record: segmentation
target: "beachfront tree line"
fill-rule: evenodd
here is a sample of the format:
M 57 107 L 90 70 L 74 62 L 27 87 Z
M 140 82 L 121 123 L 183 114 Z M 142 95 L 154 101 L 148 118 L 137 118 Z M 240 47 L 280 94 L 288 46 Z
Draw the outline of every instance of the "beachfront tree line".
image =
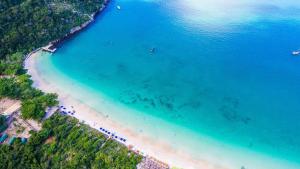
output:
M 49 0 L 45 1 L 37 0 L 1 0 L 0 5 L 0 98 L 7 97 L 13 99 L 17 99 L 22 101 L 21 114 L 24 118 L 29 119 L 42 120 L 45 114 L 46 107 L 56 106 L 58 103 L 56 94 L 46 94 L 39 90 L 32 87 L 32 81 L 23 66 L 24 56 L 31 51 L 65 35 L 74 27 L 80 25 L 88 20 L 90 15 L 100 9 L 104 0 Z M 127 168 L 135 168 L 137 163 L 141 160 L 140 156 L 128 151 L 126 147 L 112 140 L 108 139 L 98 132 L 85 125 L 81 124 L 73 118 L 56 114 L 42 123 L 44 128 L 39 132 L 33 132 L 28 142 L 23 145 L 18 138 L 11 146 L 0 144 L 0 168 L 14 169 L 39 168 Z M 0 130 L 6 129 L 5 117 L 0 116 Z
M 0 168 L 13 169 L 41 169 L 45 168 L 58 169 L 62 168 L 73 169 L 79 168 L 106 169 L 131 169 L 136 168 L 136 166 L 141 160 L 141 156 L 129 151 L 125 146 L 105 137 L 97 131 L 83 124 L 79 123 L 77 119 L 67 116 L 62 116 L 58 114 L 54 114 L 51 118 L 47 119 L 43 124 L 43 129 L 37 133 L 33 133 L 28 143 L 22 144 L 18 138 L 12 146 L 5 145 L 1 145 L 0 150 Z
M 56 94 L 46 94 L 39 90 L 32 87 L 32 80 L 30 80 L 29 75 L 25 74 L 23 74 L 15 77 L 3 78 L 0 79 L 0 98 L 2 97 L 6 97 L 14 99 L 19 99 L 22 101 L 21 112 L 22 117 L 26 119 L 42 120 L 42 119 L 45 115 L 45 111 L 47 107 L 49 107 L 56 106 L 58 103 Z

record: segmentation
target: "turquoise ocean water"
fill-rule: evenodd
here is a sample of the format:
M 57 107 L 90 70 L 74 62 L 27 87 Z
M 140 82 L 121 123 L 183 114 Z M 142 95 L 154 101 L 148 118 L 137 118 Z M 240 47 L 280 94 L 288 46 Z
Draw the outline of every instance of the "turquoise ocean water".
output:
M 300 48 L 300 2 L 291 0 L 281 1 L 247 1 L 229 0 L 225 2 L 218 0 L 207 2 L 203 0 L 146 1 L 138 0 L 120 0 L 111 2 L 107 9 L 96 20 L 88 29 L 68 41 L 52 56 L 39 58 L 41 71 L 58 83 L 64 84 L 58 80 L 60 76 L 67 76 L 78 83 L 104 95 L 117 105 L 124 106 L 131 110 L 138 110 L 139 114 L 134 111 L 128 111 L 122 114 L 112 114 L 111 118 L 119 120 L 133 127 L 139 125 L 139 130 L 153 136 L 158 135 L 170 141 L 174 146 L 188 142 L 193 143 L 181 146 L 195 155 L 204 149 L 198 138 L 205 136 L 221 145 L 228 145 L 243 151 L 235 153 L 252 152 L 260 154 L 276 161 L 285 161 L 280 165 L 275 163 L 263 161 L 257 157 L 256 168 L 273 169 L 293 169 L 300 168 L 300 57 L 292 56 L 291 52 Z M 242 165 L 251 166 L 252 161 L 242 160 Z M 217 149 L 215 153 L 231 158 Z M 116 10 L 116 5 L 121 5 L 121 10 Z M 76 95 L 80 99 L 84 101 L 84 96 Z M 130 120 L 138 116 L 140 120 Z M 232 160 L 237 157 L 233 155 Z

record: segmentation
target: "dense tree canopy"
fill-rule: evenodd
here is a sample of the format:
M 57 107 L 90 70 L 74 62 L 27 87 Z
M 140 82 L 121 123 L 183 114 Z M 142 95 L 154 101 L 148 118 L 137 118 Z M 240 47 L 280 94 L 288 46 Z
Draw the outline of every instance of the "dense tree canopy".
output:
M 7 57 L 17 52 L 27 53 L 32 50 L 41 46 L 43 46 L 50 42 L 63 36 L 68 33 L 70 29 L 83 23 L 89 19 L 89 15 L 98 10 L 103 3 L 103 0 L 0 0 L 0 59 Z
M 36 120 L 40 120 L 44 117 L 45 113 L 45 109 L 48 107 L 50 107 L 54 106 L 58 104 L 58 101 L 56 100 L 57 96 L 56 94 L 44 94 L 46 95 L 42 95 L 29 100 L 26 100 L 22 102 L 21 113 L 22 111 L 22 117 L 26 119 L 27 119 L 31 118 Z
M 56 106 L 58 103 L 56 94 L 45 94 L 41 91 L 32 87 L 32 81 L 30 80 L 28 75 L 24 74 L 22 75 L 17 76 L 14 78 L 1 78 L 0 81 L 0 98 L 3 97 L 7 97 L 17 99 L 21 99 L 22 101 L 22 105 L 21 110 L 22 116 L 26 119 L 30 119 L 40 120 L 44 117 L 45 113 L 45 110 L 47 107 Z
M 15 169 L 32 169 L 36 168 L 41 169 L 45 168 L 57 169 L 66 168 L 70 169 L 74 168 L 109 169 L 129 169 L 136 168 L 136 165 L 141 161 L 141 156 L 137 155 L 130 151 L 124 146 L 114 141 L 107 138 L 95 130 L 85 125 L 79 123 L 76 119 L 69 117 L 56 114 L 51 117 L 52 118 L 46 120 L 43 124 L 43 129 L 39 132 L 32 135 L 27 144 L 21 144 L 19 139 L 12 146 L 2 145 L 0 147 L 0 168 Z
M 21 74 L 23 72 L 22 65 L 22 60 L 23 54 L 21 52 L 17 52 L 13 54 L 8 56 L 7 57 L 4 61 L 4 59 L 0 60 L 0 75 L 10 75 Z

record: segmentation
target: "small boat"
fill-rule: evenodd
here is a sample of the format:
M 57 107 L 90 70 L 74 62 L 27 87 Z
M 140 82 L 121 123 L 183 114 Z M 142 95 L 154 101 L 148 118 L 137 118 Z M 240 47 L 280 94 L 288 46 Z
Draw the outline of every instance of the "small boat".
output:
M 119 10 L 122 8 L 118 5 L 116 8 Z
M 294 51 L 293 50 L 292 55 L 299 55 L 300 53 L 300 51 Z

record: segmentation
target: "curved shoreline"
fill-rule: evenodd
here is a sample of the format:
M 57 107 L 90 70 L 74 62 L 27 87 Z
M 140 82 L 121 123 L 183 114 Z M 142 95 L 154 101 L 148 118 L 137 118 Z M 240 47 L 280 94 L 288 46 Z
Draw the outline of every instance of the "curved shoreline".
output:
M 188 168 L 195 169 L 199 167 L 209 169 L 215 169 L 217 165 L 216 164 L 212 164 L 206 161 L 195 159 L 187 153 L 179 152 L 167 144 L 154 139 L 148 138 L 137 133 L 127 128 L 125 128 L 114 121 L 108 118 L 103 114 L 66 93 L 58 88 L 52 83 L 51 83 L 44 78 L 38 70 L 37 67 L 36 59 L 43 50 L 52 53 L 56 52 L 56 48 L 63 44 L 67 40 L 71 38 L 85 29 L 89 26 L 94 22 L 96 17 L 106 8 L 110 0 L 104 0 L 103 6 L 97 11 L 90 16 L 91 19 L 84 23 L 79 26 L 72 28 L 69 33 L 62 37 L 58 39 L 51 41 L 47 46 L 38 48 L 34 50 L 27 54 L 24 58 L 23 66 L 27 71 L 33 81 L 33 86 L 45 92 L 50 93 L 54 93 L 58 94 L 58 98 L 60 105 L 76 111 L 76 115 L 72 116 L 87 124 L 91 127 L 99 130 L 99 128 L 105 126 L 106 129 L 112 129 L 123 135 L 124 137 L 130 139 L 125 143 L 120 142 L 125 145 L 132 150 L 144 156 L 151 156 L 163 161 L 172 166 Z M 219 166 L 218 165 L 217 169 L 228 169 Z
M 118 133 L 120 133 L 128 140 L 125 144 L 126 146 L 133 147 L 133 150 L 139 152 L 143 155 L 147 155 L 152 156 L 172 166 L 188 168 L 194 169 L 198 168 L 213 169 L 230 169 L 204 160 L 194 157 L 185 152 L 176 149 L 164 142 L 157 139 L 150 138 L 146 136 L 131 130 L 125 126 L 123 126 L 111 119 L 107 117 L 102 113 L 85 104 L 79 100 L 71 96 L 69 93 L 62 90 L 52 82 L 48 81 L 37 69 L 37 63 L 36 59 L 40 56 L 40 51 L 36 51 L 27 58 L 25 62 L 25 67 L 34 82 L 34 87 L 35 87 L 45 92 L 58 94 L 58 98 L 60 105 L 64 105 L 68 109 L 72 109 L 76 111 L 74 117 L 94 128 L 98 130 L 101 126 L 107 129 L 112 129 Z
M 170 146 L 164 142 L 160 142 L 152 138 L 146 137 L 138 132 L 131 130 L 112 120 L 107 118 L 105 114 L 101 113 L 98 109 L 92 108 L 84 99 L 84 102 L 79 100 L 82 97 L 77 97 L 71 96 L 70 92 L 63 91 L 66 90 L 62 86 L 58 85 L 53 80 L 48 80 L 48 77 L 43 74 L 37 68 L 40 63 L 34 62 L 32 68 L 28 68 L 29 70 L 34 69 L 38 75 L 31 75 L 35 86 L 47 92 L 54 92 L 59 94 L 59 99 L 62 104 L 66 106 L 70 106 L 75 105 L 76 112 L 75 117 L 86 122 L 92 127 L 99 129 L 99 127 L 104 127 L 107 129 L 113 129 L 123 134 L 130 142 L 126 145 L 135 145 L 136 150 L 143 150 L 145 153 L 160 159 L 170 164 L 175 166 L 179 166 L 187 168 L 225 168 L 220 166 L 215 165 L 214 161 L 219 164 L 218 157 L 214 160 L 206 161 L 200 159 L 194 158 L 188 153 L 184 152 L 185 153 L 177 151 L 180 150 Z M 35 61 L 38 56 L 30 57 L 29 60 L 34 59 Z M 255 160 L 255 155 L 252 155 L 253 159 L 250 160 Z M 36 80 L 35 77 L 41 78 L 40 80 Z M 226 164 L 227 168 L 231 165 Z M 35 54 L 39 56 L 38 52 Z M 232 166 L 228 168 L 233 168 Z M 204 156 L 200 156 L 201 158 Z M 219 150 L 222 151 L 222 149 Z M 222 161 L 222 159 L 219 160 Z
M 100 126 L 122 137 L 127 139 L 125 145 L 132 148 L 132 150 L 137 152 L 144 156 L 150 156 L 160 160 L 172 166 L 190 169 L 229 169 L 240 168 L 244 166 L 247 168 L 281 169 L 283 167 L 291 169 L 299 169 L 299 164 L 272 157 L 272 155 L 266 156 L 257 152 L 247 151 L 205 138 L 197 139 L 197 144 L 193 142 L 187 142 L 184 140 L 178 140 L 180 144 L 172 145 L 171 138 L 168 139 L 153 135 L 147 132 L 139 132 L 139 126 L 134 125 L 134 128 L 126 123 L 132 124 L 124 119 L 120 118 L 116 119 L 111 117 L 111 114 L 120 113 L 120 117 L 127 114 L 127 108 L 116 105 L 104 96 L 93 93 L 94 91 L 77 84 L 74 80 L 62 74 L 56 70 L 50 69 L 55 73 L 50 75 L 42 70 L 40 66 L 41 62 L 37 59 L 42 59 L 43 56 L 41 51 L 37 51 L 28 58 L 25 63 L 25 67 L 32 77 L 34 87 L 38 88 L 45 92 L 58 94 L 58 98 L 60 105 L 64 105 L 68 110 L 75 110 L 76 113 L 72 116 L 94 128 L 99 131 Z M 192 145 L 196 151 L 201 151 L 195 154 L 189 149 L 185 150 L 185 146 L 190 146 Z M 187 138 L 191 137 L 190 133 L 180 130 L 178 134 L 184 134 Z M 155 124 L 161 124 L 161 128 L 167 127 L 162 120 Z M 52 77 L 53 75 L 58 76 L 57 79 Z M 138 116 L 137 118 L 132 120 L 139 120 Z M 98 106 L 94 107 L 95 102 Z M 127 115 L 131 118 L 133 116 Z

